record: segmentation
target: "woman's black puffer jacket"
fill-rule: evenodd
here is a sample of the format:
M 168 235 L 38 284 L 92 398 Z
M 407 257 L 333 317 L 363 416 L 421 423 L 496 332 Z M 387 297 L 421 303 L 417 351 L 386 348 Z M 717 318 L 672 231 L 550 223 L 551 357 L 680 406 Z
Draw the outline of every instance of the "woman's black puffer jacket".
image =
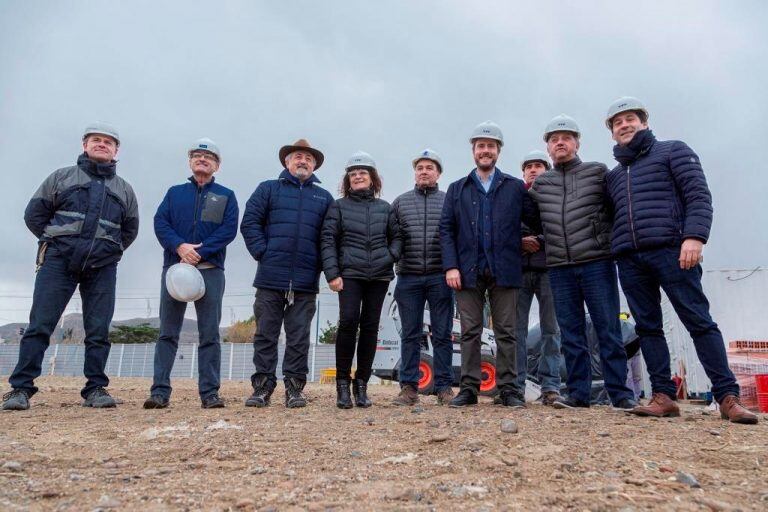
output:
M 393 265 L 400 257 L 402 243 L 398 235 L 398 226 L 391 204 L 381 199 L 375 198 L 371 190 L 354 191 L 347 197 L 336 200 L 329 208 L 323 224 L 321 236 L 321 255 L 325 277 L 329 282 L 338 277 L 367 280 L 390 280 L 394 278 Z

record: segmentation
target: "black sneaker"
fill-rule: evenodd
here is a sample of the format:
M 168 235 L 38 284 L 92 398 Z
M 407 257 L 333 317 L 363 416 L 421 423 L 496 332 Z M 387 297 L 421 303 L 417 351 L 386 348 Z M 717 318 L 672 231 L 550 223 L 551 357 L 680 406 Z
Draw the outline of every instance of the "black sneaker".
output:
M 98 387 L 89 393 L 82 404 L 83 407 L 102 408 L 113 408 L 117 406 L 116 402 L 107 391 L 107 390 L 102 387 Z
M 245 402 L 245 406 L 250 407 L 265 407 L 269 405 L 272 394 L 274 390 L 274 385 L 270 382 L 266 376 L 261 376 L 253 381 L 254 390 L 252 394 Z
M 201 408 L 207 409 L 224 408 L 225 404 L 223 400 L 219 397 L 219 395 L 215 393 L 205 398 L 201 399 Z
M 163 409 L 169 407 L 169 399 L 161 395 L 153 394 L 143 403 L 143 409 Z
M 494 401 L 495 404 L 501 405 L 515 409 L 522 408 L 526 407 L 524 400 L 517 395 L 513 392 L 501 392 L 498 396 Z
M 626 398 L 621 400 L 617 403 L 612 406 L 613 410 L 630 411 L 634 409 L 634 408 L 638 406 L 638 402 L 630 398 Z
M 29 400 L 29 396 L 27 392 L 21 389 L 14 389 L 3 395 L 2 410 L 26 410 L 30 408 Z
M 569 397 L 560 397 L 553 402 L 552 407 L 559 409 L 587 408 L 591 407 L 590 406 L 589 402 L 586 402 Z
M 288 408 L 299 408 L 307 406 L 307 399 L 303 392 L 305 382 L 295 378 L 288 378 L 284 381 L 285 387 L 285 406 Z
M 460 390 L 456 397 L 449 402 L 449 406 L 452 408 L 460 408 L 477 404 L 478 402 L 477 394 L 468 388 L 465 388 Z

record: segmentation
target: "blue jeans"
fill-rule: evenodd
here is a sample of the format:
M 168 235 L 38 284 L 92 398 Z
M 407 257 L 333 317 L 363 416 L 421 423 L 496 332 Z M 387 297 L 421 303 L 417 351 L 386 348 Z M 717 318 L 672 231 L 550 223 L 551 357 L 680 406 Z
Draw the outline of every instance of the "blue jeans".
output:
M 109 383 L 105 370 L 110 350 L 108 333 L 114 310 L 117 263 L 77 273 L 69 272 L 67 261 L 55 247 L 49 245 L 43 264 L 36 277 L 29 324 L 20 342 L 19 360 L 9 380 L 11 386 L 15 389 L 23 389 L 32 395 L 39 390 L 32 382 L 40 375 L 45 352 L 50 342 L 50 337 L 75 290 L 79 286 L 83 308 L 84 340 L 85 350 L 84 373 L 87 380 L 81 394 L 84 398 L 97 387 L 107 387 Z
M 453 382 L 452 356 L 453 348 L 451 337 L 453 318 L 453 293 L 447 284 L 443 272 L 424 275 L 416 275 L 402 274 L 398 276 L 394 294 L 401 322 L 401 362 L 399 372 L 399 379 L 401 387 L 406 384 L 417 387 L 420 375 L 419 367 L 424 318 L 424 309 L 425 303 L 429 304 L 432 349 L 433 353 L 435 392 L 450 388 Z
M 537 376 L 543 392 L 550 391 L 560 391 L 561 382 L 560 371 L 562 356 L 560 349 L 560 340 L 549 276 L 547 272 L 529 271 L 524 271 L 522 286 L 518 294 L 517 313 L 517 356 L 518 374 L 517 381 L 520 388 L 525 390 L 525 383 L 527 376 L 527 339 L 530 310 L 534 295 L 539 303 L 539 323 L 541 331 L 541 340 Z
M 194 303 L 196 312 L 199 337 L 198 356 L 198 387 L 201 400 L 218 393 L 220 381 L 221 350 L 219 328 L 225 284 L 225 273 L 221 268 L 200 269 L 206 288 L 205 295 Z M 155 348 L 153 383 L 151 387 L 151 394 L 160 395 L 170 399 L 171 391 L 170 378 L 177 351 L 179 337 L 188 303 L 178 301 L 171 297 L 166 288 L 165 279 L 167 268 L 162 271 L 161 286 L 160 315 L 160 335 Z
M 591 360 L 587 338 L 584 305 L 586 305 L 598 338 L 605 386 L 612 403 L 616 404 L 624 399 L 633 399 L 633 392 L 626 386 L 627 372 L 627 361 L 619 318 L 620 304 L 615 266 L 612 260 L 606 259 L 576 265 L 550 268 L 549 273 L 558 322 L 561 330 L 561 342 L 567 370 L 567 387 L 571 397 L 584 402 L 590 402 L 591 380 Z
M 650 378 L 653 392 L 661 392 L 674 399 L 676 395 L 676 387 L 670 375 L 670 356 L 664 333 L 660 289 L 664 290 L 678 316 L 691 335 L 699 359 L 712 384 L 713 397 L 719 402 L 727 395 L 739 396 L 739 387 L 729 367 L 722 335 L 709 313 L 709 304 L 701 285 L 702 268 L 698 265 L 690 270 L 684 270 L 679 267 L 679 247 L 667 247 L 637 252 L 618 258 L 619 273 L 623 289 L 636 324 L 636 331 L 640 338 L 641 348 Z

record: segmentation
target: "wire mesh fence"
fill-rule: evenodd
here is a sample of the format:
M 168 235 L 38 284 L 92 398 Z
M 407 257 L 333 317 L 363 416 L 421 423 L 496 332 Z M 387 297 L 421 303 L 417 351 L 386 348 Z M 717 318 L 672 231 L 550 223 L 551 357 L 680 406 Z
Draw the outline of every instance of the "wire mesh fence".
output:
M 145 344 L 113 344 L 107 364 L 106 372 L 109 377 L 152 377 L 155 342 Z M 55 344 L 50 346 L 46 352 L 42 368 L 42 375 L 67 376 L 79 376 L 83 375 L 84 355 L 84 345 Z M 249 380 L 253 371 L 253 344 L 235 343 L 221 343 L 221 379 L 226 380 Z M 310 382 L 319 381 L 322 369 L 335 367 L 335 345 L 318 345 L 312 344 L 309 351 L 309 364 L 310 372 L 307 377 Z M 179 344 L 171 378 L 197 378 L 197 344 Z M 0 348 L 0 375 L 9 375 L 13 370 L 18 360 L 19 344 L 2 344 Z M 282 378 L 281 370 L 285 345 L 280 342 L 278 353 L 277 377 Z

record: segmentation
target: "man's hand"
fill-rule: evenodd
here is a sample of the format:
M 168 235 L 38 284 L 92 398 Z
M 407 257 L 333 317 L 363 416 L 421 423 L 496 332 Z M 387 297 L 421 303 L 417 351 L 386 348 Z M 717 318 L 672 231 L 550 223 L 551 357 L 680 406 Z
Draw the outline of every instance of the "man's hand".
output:
M 335 292 L 338 292 L 343 290 L 343 281 L 342 277 L 337 277 L 328 283 L 331 290 Z
M 461 290 L 461 278 L 460 273 L 458 269 L 452 269 L 447 271 L 446 272 L 446 281 L 449 287 L 455 290 Z
M 527 236 L 522 238 L 522 247 L 523 253 L 528 254 L 537 252 L 540 250 L 541 246 L 536 236 Z
M 201 256 L 197 253 L 196 249 L 200 248 L 203 244 L 196 244 L 182 243 L 177 249 L 176 251 L 180 258 L 182 262 L 187 263 L 191 265 L 197 265 L 201 260 Z
M 680 268 L 686 270 L 694 267 L 703 260 L 702 249 L 703 251 L 703 243 L 696 239 L 689 239 L 684 240 L 681 248 L 679 260 Z

